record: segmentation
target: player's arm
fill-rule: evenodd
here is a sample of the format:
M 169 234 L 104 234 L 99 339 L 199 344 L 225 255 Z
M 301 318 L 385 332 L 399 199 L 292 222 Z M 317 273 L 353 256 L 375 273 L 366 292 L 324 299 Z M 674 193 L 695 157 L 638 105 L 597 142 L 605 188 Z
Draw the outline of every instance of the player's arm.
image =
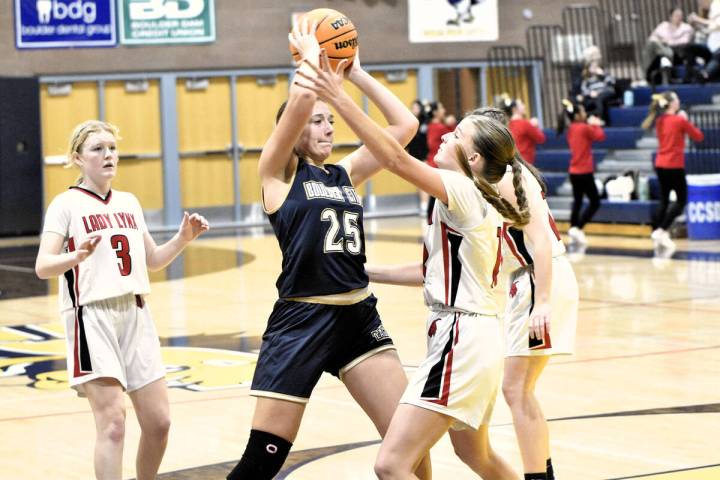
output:
M 64 241 L 64 236 L 56 232 L 46 231 L 42 235 L 35 266 L 36 275 L 41 279 L 47 279 L 61 275 L 81 262 L 94 252 L 97 245 L 100 241 L 101 237 L 97 235 L 89 236 L 79 245 L 75 251 L 71 252 L 62 253 Z
M 385 129 L 396 140 L 403 146 L 407 145 L 414 136 L 420 124 L 415 116 L 392 92 L 361 67 L 359 58 L 357 54 L 349 70 L 348 79 L 360 89 L 380 110 L 388 123 Z M 357 186 L 382 169 L 382 165 L 364 145 L 346 157 L 340 162 L 350 173 L 352 184 Z
M 523 179 L 523 186 L 527 197 L 530 220 L 522 229 L 527 236 L 533 247 L 533 273 L 535 280 L 535 290 L 534 295 L 535 303 L 530 320 L 530 332 L 531 338 L 543 339 L 546 329 L 549 333 L 551 317 L 551 308 L 550 304 L 552 287 L 552 244 L 546 230 L 547 224 L 550 220 L 550 213 L 542 196 L 539 185 L 534 183 L 531 185 Z M 498 185 L 500 195 L 506 199 L 517 209 L 517 202 L 512 181 L 513 174 L 508 171 Z
M 286 108 L 273 131 L 264 146 L 259 159 L 258 172 L 264 188 L 273 179 L 286 180 L 286 172 L 291 161 L 294 157 L 293 149 L 310 117 L 317 97 L 315 93 L 294 84 L 290 86 Z M 314 34 L 316 25 L 303 21 L 301 25 L 295 25 L 289 37 L 291 42 L 303 55 L 306 62 L 300 66 L 299 71 L 311 76 L 315 75 L 309 64 L 317 65 L 320 49 Z
M 424 281 L 421 262 L 413 262 L 413 263 L 401 265 L 380 265 L 366 264 L 365 269 L 371 282 L 407 286 L 422 286 Z
M 419 162 L 407 153 L 401 144 L 386 130 L 381 127 L 366 115 L 355 103 L 342 87 L 343 78 L 341 74 L 345 60 L 341 61 L 336 71 L 330 71 L 327 55 L 323 53 L 321 60 L 322 69 L 311 65 L 315 72 L 315 77 L 311 77 L 299 72 L 299 77 L 296 82 L 309 90 L 314 91 L 331 104 L 335 110 L 347 123 L 368 149 L 371 154 L 382 166 L 446 204 L 448 200 L 447 192 L 439 172 L 435 169 L 423 163 Z
M 202 216 L 196 213 L 190 214 L 184 211 L 184 216 L 178 231 L 172 238 L 165 243 L 159 246 L 156 244 L 149 232 L 144 231 L 144 243 L 146 255 L 146 263 L 149 271 L 157 271 L 163 269 L 175 259 L 190 242 L 209 229 L 209 225 L 206 219 Z

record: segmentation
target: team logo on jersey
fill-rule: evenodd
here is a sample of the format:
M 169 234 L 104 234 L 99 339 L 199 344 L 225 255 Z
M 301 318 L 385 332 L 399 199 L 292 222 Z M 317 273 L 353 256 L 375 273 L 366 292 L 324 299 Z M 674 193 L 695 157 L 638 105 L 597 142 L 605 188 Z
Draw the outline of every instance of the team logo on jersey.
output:
M 9 327 L 0 327 L 0 387 L 4 383 L 17 384 L 17 379 L 28 378 L 28 386 L 45 390 L 69 389 L 64 332 L 60 324 L 41 327 L 32 325 Z M 163 346 L 161 349 L 163 361 L 167 371 L 166 378 L 169 387 L 200 391 L 249 386 L 253 375 L 257 359 L 257 353 L 205 347 L 189 347 Z M 198 336 L 198 341 L 194 343 L 192 338 L 182 338 L 183 343 L 212 344 L 212 338 Z M 259 346 L 259 340 L 246 342 L 254 346 Z M 170 339 L 169 344 L 180 343 L 175 341 L 180 339 Z
M 383 325 L 378 326 L 375 330 L 371 331 L 371 334 L 376 341 L 380 341 L 389 338 L 389 336 Z
M 302 183 L 308 200 L 317 199 L 327 199 L 342 202 L 348 202 L 354 204 L 361 205 L 361 199 L 353 187 L 347 186 L 340 187 L 336 186 L 327 186 L 321 182 L 315 181 L 307 181 Z

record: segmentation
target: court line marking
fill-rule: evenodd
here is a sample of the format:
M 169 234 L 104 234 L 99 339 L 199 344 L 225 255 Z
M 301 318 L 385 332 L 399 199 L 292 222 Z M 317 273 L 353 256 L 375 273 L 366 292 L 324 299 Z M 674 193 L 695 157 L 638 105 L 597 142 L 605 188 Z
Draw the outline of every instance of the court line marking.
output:
M 713 464 L 711 465 L 707 465 L 671 470 L 638 475 L 633 476 L 619 477 L 615 477 L 607 480 L 626 480 L 630 479 L 643 478 L 660 475 L 671 473 L 675 473 L 689 471 L 706 469 L 720 466 L 720 464 Z
M 612 360 L 618 359 L 635 358 L 660 355 L 673 354 L 716 349 L 720 348 L 720 345 L 714 345 L 712 346 L 708 346 L 674 350 L 651 352 L 603 357 L 597 357 L 577 360 L 552 362 L 548 365 L 559 365 L 583 363 Z
M 0 264 L 0 270 L 5 271 L 20 273 L 33 274 L 35 274 L 35 270 L 34 268 L 26 267 L 21 267 L 10 265 Z

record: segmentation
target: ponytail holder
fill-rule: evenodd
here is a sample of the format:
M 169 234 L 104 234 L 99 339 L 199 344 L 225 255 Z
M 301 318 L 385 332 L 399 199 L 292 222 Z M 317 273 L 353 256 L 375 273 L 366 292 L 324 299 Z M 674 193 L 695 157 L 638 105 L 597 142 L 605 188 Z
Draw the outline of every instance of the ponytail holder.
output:
M 566 112 L 569 114 L 573 114 L 575 109 L 574 110 L 574 106 L 571 101 L 567 99 L 563 99 L 562 102 L 562 103 L 565 107 Z
M 668 101 L 663 94 L 653 94 L 652 96 L 652 100 L 662 109 L 666 108 L 668 104 Z
M 502 93 L 500 96 L 502 100 L 503 104 L 506 108 L 510 108 L 513 102 L 513 101 L 509 94 L 507 93 Z

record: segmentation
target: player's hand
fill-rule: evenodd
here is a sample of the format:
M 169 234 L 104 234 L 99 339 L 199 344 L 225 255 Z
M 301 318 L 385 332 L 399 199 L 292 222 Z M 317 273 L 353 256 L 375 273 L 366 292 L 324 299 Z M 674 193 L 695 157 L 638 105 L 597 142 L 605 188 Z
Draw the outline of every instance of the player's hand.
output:
M 75 256 L 79 263 L 83 261 L 88 257 L 93 254 L 97 246 L 100 242 L 102 237 L 98 235 L 93 235 L 88 237 L 80 244 L 75 252 Z
M 550 333 L 551 307 L 549 303 L 539 303 L 534 306 L 529 321 L 529 334 L 531 339 L 541 340 L 545 338 L 545 335 Z
M 594 115 L 593 115 L 588 118 L 587 122 L 589 125 L 596 126 L 602 126 L 606 123 L 603 120 L 598 117 Z
M 359 48 L 356 50 L 353 62 L 349 67 L 345 69 L 345 75 L 350 81 L 354 81 L 355 77 L 363 72 L 363 70 L 360 62 L 359 53 Z
M 288 35 L 289 42 L 300 54 L 303 59 L 308 61 L 316 66 L 319 60 L 320 48 L 319 44 L 315 35 L 317 24 L 316 20 L 309 24 L 308 19 L 304 19 L 299 23 L 295 23 L 292 30 Z
M 321 98 L 329 102 L 340 97 L 343 93 L 342 85 L 343 79 L 343 73 L 348 62 L 346 58 L 339 62 L 335 70 L 331 69 L 327 53 L 323 48 L 320 55 L 320 67 L 316 66 L 304 60 L 303 63 L 309 65 L 316 75 L 315 77 L 311 77 L 301 70 L 296 71 L 297 76 L 302 78 L 302 80 L 296 80 L 295 83 L 314 92 Z
M 682 110 L 679 110 L 677 114 L 686 120 L 688 120 L 688 115 L 686 111 Z
M 186 211 L 185 211 L 178 233 L 181 239 L 186 242 L 189 242 L 197 238 L 200 234 L 209 230 L 209 225 L 207 220 L 202 216 L 196 213 L 190 214 Z
M 539 126 L 539 120 L 536 118 L 534 117 L 529 120 L 529 121 L 532 126 L 537 127 Z

